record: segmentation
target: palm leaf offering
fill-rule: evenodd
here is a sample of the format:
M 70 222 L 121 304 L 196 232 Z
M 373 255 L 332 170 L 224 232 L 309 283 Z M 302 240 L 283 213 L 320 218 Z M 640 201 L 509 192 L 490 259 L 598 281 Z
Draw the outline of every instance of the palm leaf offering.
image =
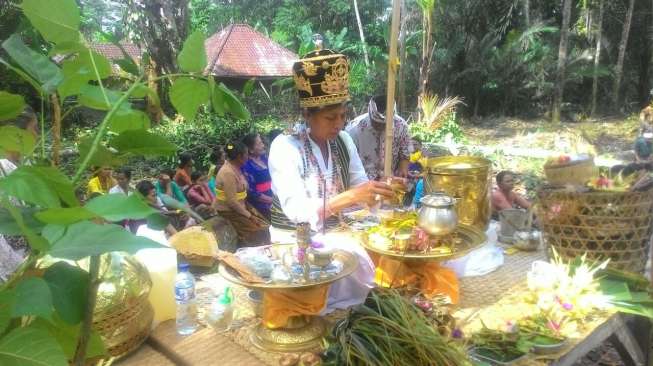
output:
M 404 298 L 396 290 L 376 289 L 370 293 L 365 303 L 352 309 L 347 317 L 337 322 L 328 341 L 329 345 L 323 355 L 324 365 L 429 365 L 448 366 L 471 365 L 461 345 L 439 333 L 437 323 L 425 315 L 421 310 Z

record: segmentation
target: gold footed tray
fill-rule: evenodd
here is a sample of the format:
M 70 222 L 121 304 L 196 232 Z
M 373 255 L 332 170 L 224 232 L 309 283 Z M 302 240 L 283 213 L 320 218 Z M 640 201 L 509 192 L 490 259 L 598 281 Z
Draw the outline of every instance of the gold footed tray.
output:
M 291 317 L 285 328 L 271 329 L 266 327 L 261 323 L 253 329 L 249 337 L 252 344 L 265 351 L 272 352 L 297 352 L 314 350 L 321 346 L 321 340 L 326 331 L 325 321 L 318 316 L 306 316 Z M 333 255 L 333 259 L 343 263 L 343 269 L 337 274 L 331 277 L 324 278 L 320 277 L 314 280 L 304 283 L 281 284 L 277 283 L 252 283 L 245 281 L 231 269 L 220 262 L 218 272 L 228 281 L 252 289 L 263 291 L 295 290 L 299 291 L 322 285 L 326 285 L 349 275 L 355 271 L 358 265 L 358 260 L 355 254 L 340 250 L 336 250 Z M 277 258 L 283 258 L 284 254 L 295 248 L 296 244 L 275 244 L 270 246 L 270 256 Z
M 453 251 L 446 252 L 435 249 L 426 252 L 408 251 L 401 251 L 377 247 L 368 240 L 362 240 L 362 244 L 364 248 L 375 253 L 397 260 L 404 261 L 422 260 L 431 261 L 445 261 L 458 258 L 466 255 L 481 246 L 487 239 L 485 233 L 475 226 L 460 224 L 456 227 L 456 231 L 452 234 L 451 239 L 456 241 L 453 247 Z
M 321 317 L 315 316 L 301 316 L 291 318 L 288 327 L 281 329 L 270 329 L 261 324 L 255 327 L 251 332 L 249 338 L 253 345 L 265 351 L 282 352 L 282 353 L 293 352 L 300 352 L 318 349 L 321 345 L 322 338 L 326 332 L 326 326 L 325 322 Z

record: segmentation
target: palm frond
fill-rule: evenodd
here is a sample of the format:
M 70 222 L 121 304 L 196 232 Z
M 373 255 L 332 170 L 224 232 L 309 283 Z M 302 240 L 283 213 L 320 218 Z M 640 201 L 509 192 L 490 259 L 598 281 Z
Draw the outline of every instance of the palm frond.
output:
M 426 94 L 422 99 L 421 104 L 422 114 L 422 118 L 421 122 L 427 126 L 432 130 L 439 128 L 443 123 L 455 110 L 458 105 L 462 104 L 464 105 L 463 99 L 457 96 L 441 98 L 437 95 Z

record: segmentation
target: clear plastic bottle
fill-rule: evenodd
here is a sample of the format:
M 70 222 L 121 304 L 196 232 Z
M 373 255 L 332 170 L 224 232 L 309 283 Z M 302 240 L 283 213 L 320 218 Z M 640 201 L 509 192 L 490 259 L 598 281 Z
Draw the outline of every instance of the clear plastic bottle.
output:
M 189 271 L 189 263 L 182 263 L 178 265 L 179 271 L 175 279 L 175 295 L 177 311 L 176 312 L 176 326 L 178 334 L 183 335 L 189 335 L 195 332 L 198 327 L 196 302 L 195 295 L 195 280 L 193 276 Z
M 207 312 L 206 317 L 207 323 L 213 327 L 218 332 L 223 332 L 228 331 L 232 323 L 233 317 L 232 295 L 231 297 L 230 287 L 226 287 L 224 293 L 218 298 L 216 298 L 211 307 L 209 312 Z

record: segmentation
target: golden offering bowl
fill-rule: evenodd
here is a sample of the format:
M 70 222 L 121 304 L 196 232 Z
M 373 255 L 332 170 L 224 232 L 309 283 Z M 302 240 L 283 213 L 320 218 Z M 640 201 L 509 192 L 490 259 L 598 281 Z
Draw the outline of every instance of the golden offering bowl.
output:
M 318 316 L 304 315 L 291 317 L 285 327 L 273 329 L 265 326 L 262 322 L 252 330 L 249 338 L 253 345 L 265 351 L 272 352 L 297 352 L 313 350 L 321 346 L 321 342 L 326 330 L 325 321 Z M 341 250 L 335 250 L 329 253 L 333 260 L 339 260 L 343 265 L 343 269 L 336 275 L 329 277 L 319 277 L 311 281 L 298 283 L 251 283 L 245 281 L 234 271 L 220 263 L 218 270 L 221 276 L 228 281 L 245 287 L 263 292 L 284 290 L 301 291 L 307 290 L 317 286 L 326 285 L 349 275 L 355 271 L 358 265 L 358 260 L 355 254 Z M 271 256 L 281 260 L 286 254 L 296 248 L 296 244 L 275 244 L 270 247 Z

